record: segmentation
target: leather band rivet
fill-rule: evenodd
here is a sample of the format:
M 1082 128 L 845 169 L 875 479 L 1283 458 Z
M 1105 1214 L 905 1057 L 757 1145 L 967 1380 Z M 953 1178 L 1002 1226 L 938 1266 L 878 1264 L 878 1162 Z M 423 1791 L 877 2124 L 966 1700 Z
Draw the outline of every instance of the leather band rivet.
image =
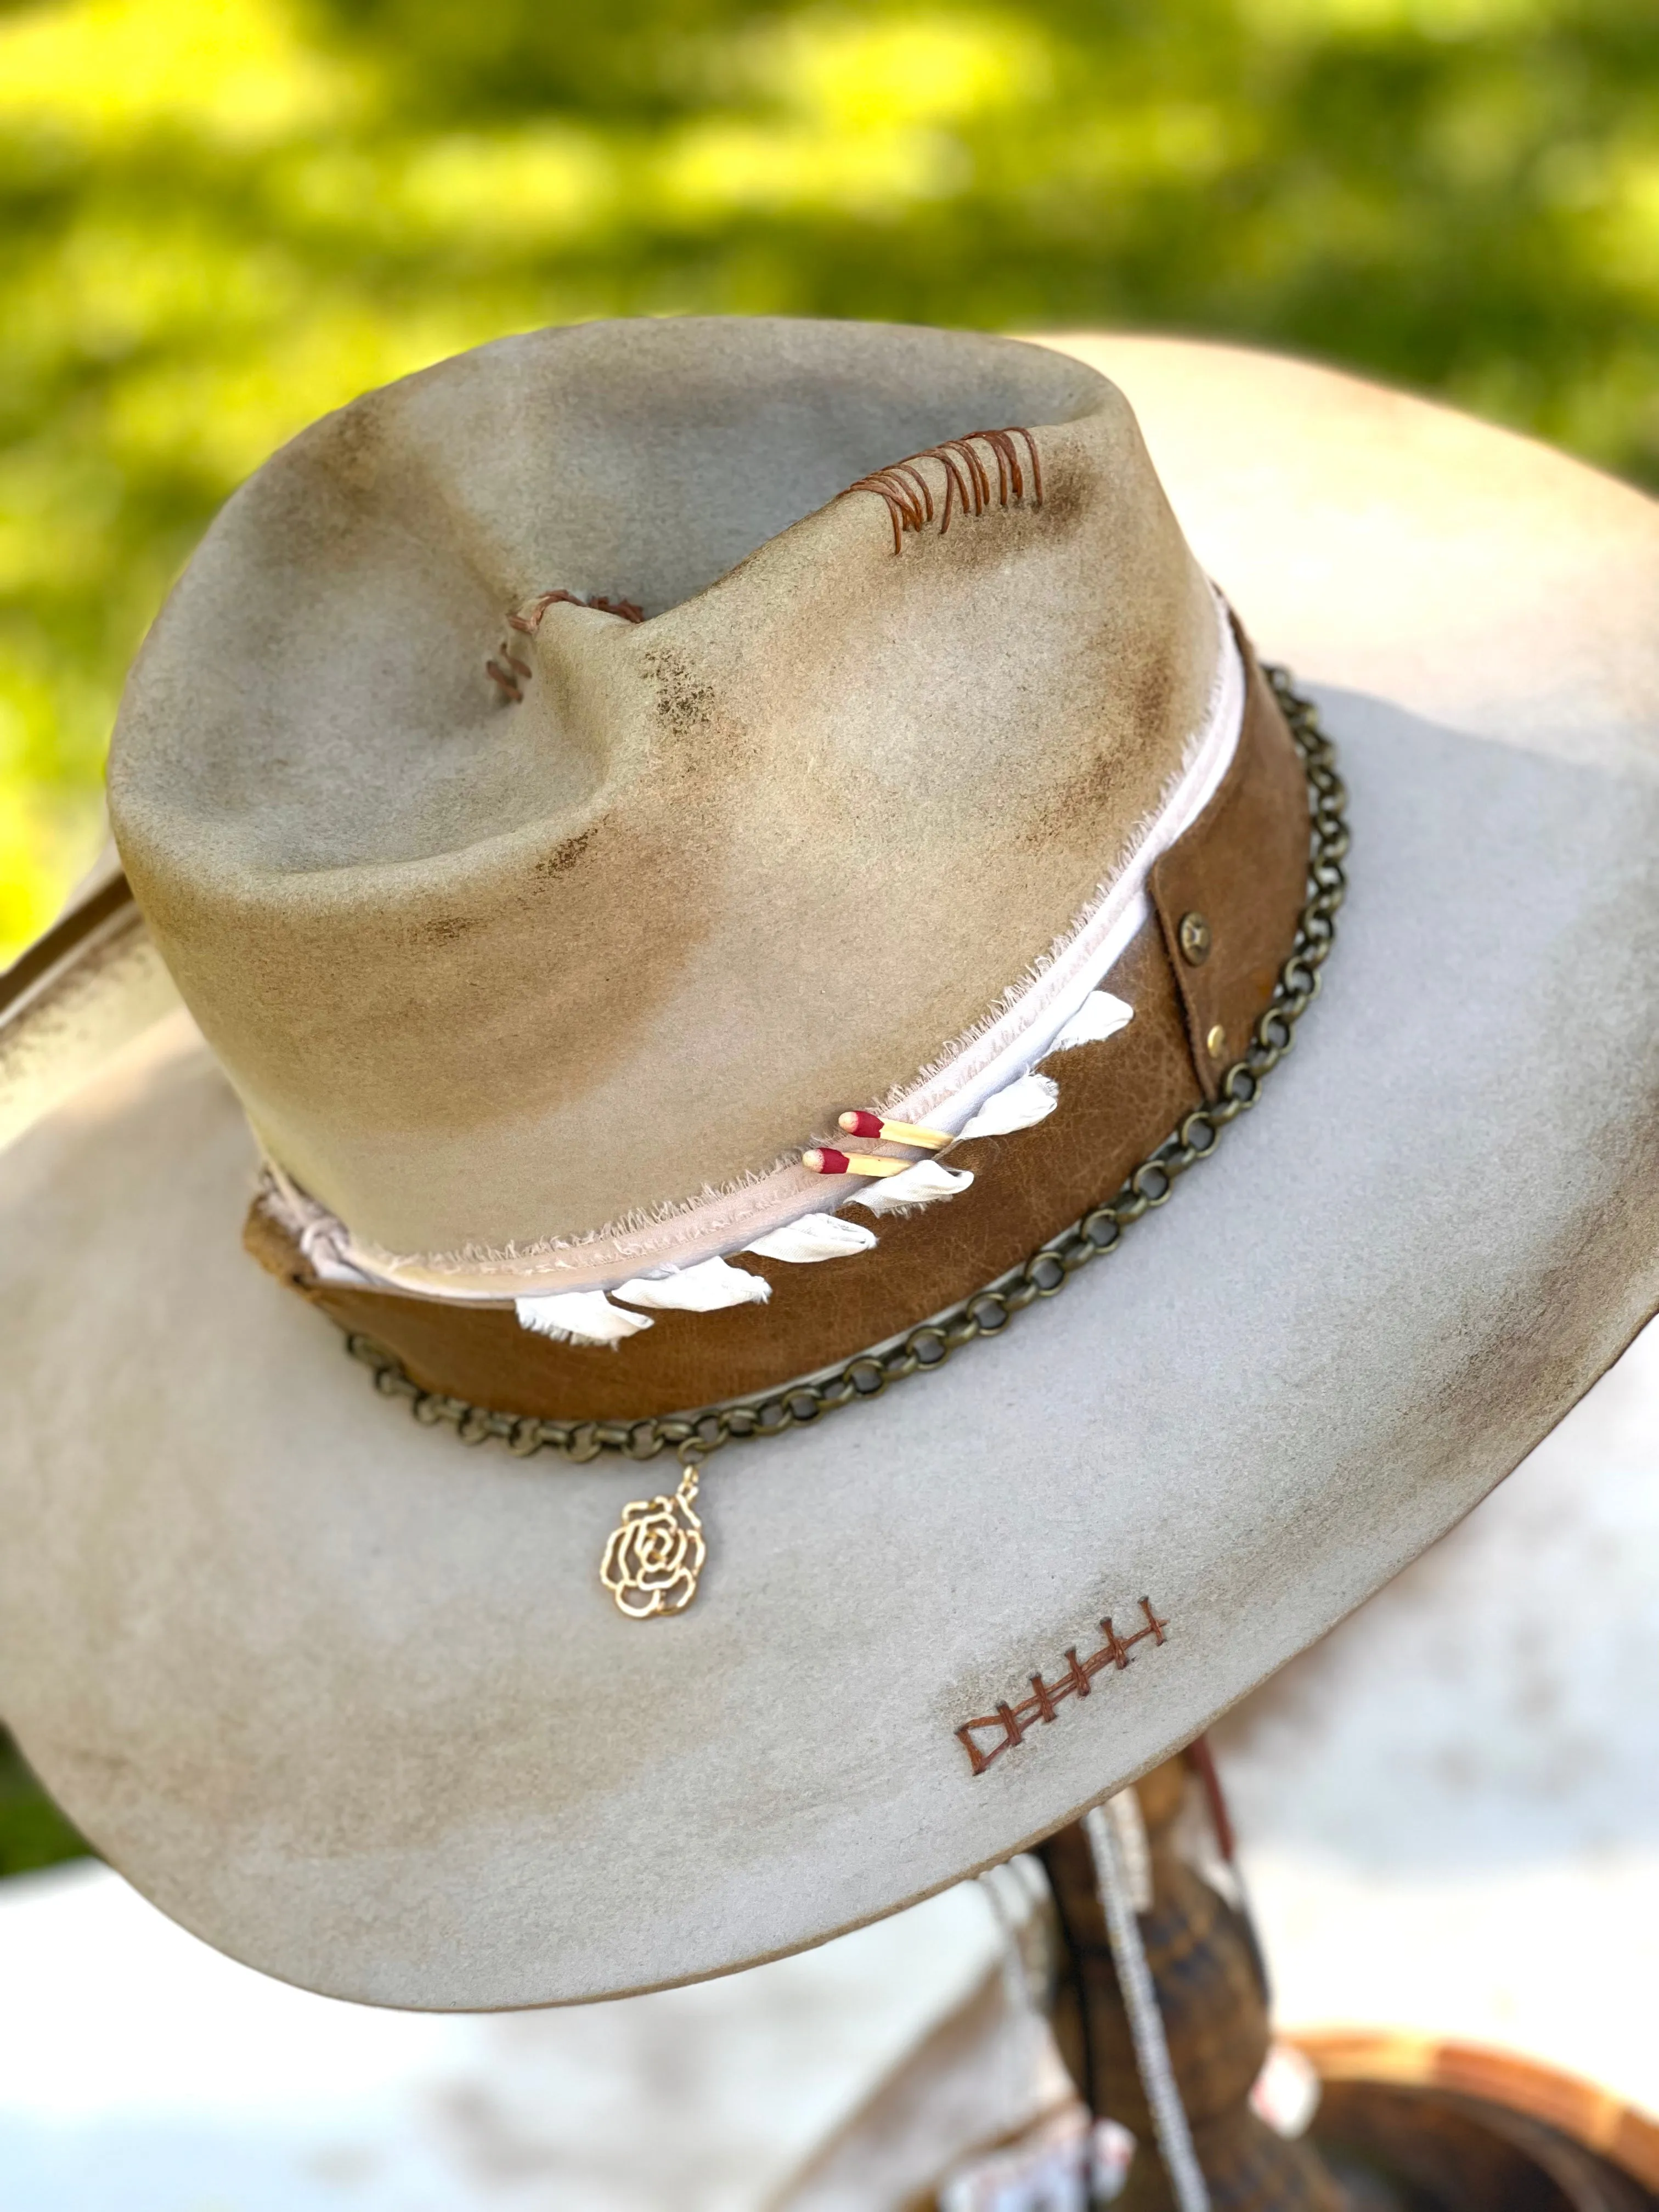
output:
M 1200 912 L 1191 911 L 1182 916 L 1178 926 L 1178 942 L 1182 957 L 1190 965 L 1200 966 L 1207 959 L 1212 946 L 1212 933 L 1206 917 Z
M 1218 1060 L 1224 1057 L 1226 1048 L 1226 1037 L 1224 1027 L 1218 1024 L 1211 1028 L 1206 1039 L 1206 1048 L 1212 1059 Z

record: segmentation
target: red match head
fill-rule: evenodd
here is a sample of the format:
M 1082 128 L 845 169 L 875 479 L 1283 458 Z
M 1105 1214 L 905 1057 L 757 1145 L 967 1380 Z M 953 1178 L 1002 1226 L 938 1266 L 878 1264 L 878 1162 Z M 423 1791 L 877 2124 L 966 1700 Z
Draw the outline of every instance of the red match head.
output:
M 849 1134 L 869 1139 L 878 1139 L 883 1135 L 884 1124 L 880 1117 L 871 1112 L 860 1109 L 853 1109 L 840 1114 L 839 1127 Z

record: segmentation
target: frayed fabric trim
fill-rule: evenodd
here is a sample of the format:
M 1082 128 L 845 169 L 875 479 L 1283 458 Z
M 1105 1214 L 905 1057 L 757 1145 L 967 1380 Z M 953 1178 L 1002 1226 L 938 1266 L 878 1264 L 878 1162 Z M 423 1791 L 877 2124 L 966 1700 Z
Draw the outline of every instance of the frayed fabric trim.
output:
M 609 1287 L 611 1296 L 633 1307 L 702 1313 L 770 1299 L 770 1284 L 719 1255 L 683 1268 L 667 1268 Z M 294 1237 L 305 1257 L 323 1279 L 365 1287 L 387 1287 L 351 1263 L 336 1218 L 304 1195 L 279 1167 L 267 1162 L 260 1200 Z M 876 1234 L 836 1212 L 805 1214 L 740 1249 L 742 1252 L 793 1264 L 816 1264 L 873 1249 Z M 603 1291 L 517 1296 L 514 1303 L 522 1326 L 561 1340 L 613 1346 L 635 1331 L 619 1327 Z M 903 1172 L 837 1199 L 837 1206 L 860 1205 L 876 1215 L 902 1216 L 967 1190 L 975 1173 L 925 1158 Z M 1026 1071 L 986 1101 L 954 1140 L 959 1142 L 1018 1133 L 1046 1119 L 1059 1105 L 1059 1084 L 1048 1074 Z M 1048 1055 L 1115 1035 L 1133 1018 L 1133 1007 L 1107 991 L 1095 990 L 1054 1040 Z
M 1115 1033 L 1121 1003 L 1097 988 L 1152 915 L 1147 881 L 1153 862 L 1188 830 L 1215 793 L 1232 761 L 1243 725 L 1246 676 L 1224 600 L 1212 590 L 1218 629 L 1218 667 L 1206 714 L 1161 801 L 1133 842 L 1127 859 L 1064 936 L 968 1030 L 904 1089 L 876 1103 L 883 1117 L 945 1130 L 959 1139 L 979 1111 L 1050 1053 Z M 273 1214 L 297 1236 L 320 1278 L 453 1302 L 499 1304 L 549 1294 L 555 1285 L 599 1288 L 736 1254 L 805 1217 L 869 1201 L 867 1191 L 827 1193 L 793 1149 L 772 1165 L 724 1189 L 708 1188 L 571 1239 L 536 1245 L 424 1255 L 393 1254 L 356 1240 L 343 1224 L 288 1185 L 266 1193 Z M 305 1210 L 297 1220 L 287 1203 L 290 1192 Z

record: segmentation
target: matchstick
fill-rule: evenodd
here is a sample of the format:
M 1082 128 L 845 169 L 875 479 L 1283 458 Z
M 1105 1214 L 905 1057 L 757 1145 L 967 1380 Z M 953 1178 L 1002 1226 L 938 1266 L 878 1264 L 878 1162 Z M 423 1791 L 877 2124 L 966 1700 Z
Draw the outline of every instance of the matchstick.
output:
M 899 1174 L 916 1163 L 872 1155 L 848 1155 L 833 1147 L 812 1148 L 802 1152 L 802 1164 L 811 1171 L 826 1175 L 857 1175 L 871 1176 L 887 1176 Z
M 953 1141 L 948 1133 L 896 1121 L 885 1121 L 872 1112 L 854 1109 L 839 1115 L 839 1127 L 848 1133 L 868 1139 L 879 1139 L 935 1150 Z

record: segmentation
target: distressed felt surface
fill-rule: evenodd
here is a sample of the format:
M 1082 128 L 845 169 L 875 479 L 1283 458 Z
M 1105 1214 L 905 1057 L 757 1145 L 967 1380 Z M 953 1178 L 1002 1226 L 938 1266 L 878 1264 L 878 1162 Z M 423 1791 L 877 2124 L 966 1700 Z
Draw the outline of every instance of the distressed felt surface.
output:
M 179 1019 L 0 1159 L 0 1708 L 70 1814 L 158 1904 L 237 1956 L 311 1986 L 381 2002 L 458 2008 L 566 2001 L 706 1974 L 820 1940 L 999 1858 L 1167 1753 L 1329 1626 L 1468 1510 L 1559 1419 L 1659 1304 L 1659 723 L 1651 640 L 1659 538 L 1650 506 L 1547 454 L 1340 380 L 1285 368 L 1283 438 L 1295 439 L 1323 393 L 1327 477 L 1256 512 L 1255 566 L 1234 588 L 1270 655 L 1278 549 L 1311 538 L 1347 564 L 1328 603 L 1391 607 L 1411 706 L 1331 680 L 1345 647 L 1334 618 L 1320 692 L 1352 787 L 1353 890 L 1325 993 L 1264 1101 L 1164 1212 L 1000 1341 L 809 1433 L 722 1456 L 703 1490 L 714 1555 L 697 1604 L 670 1624 L 622 1621 L 594 1578 L 602 1540 L 637 1476 L 525 1465 L 409 1424 L 236 1246 L 252 1154 L 227 1086 Z M 1170 1628 L 975 1779 L 953 1734 L 1146 1594 Z M 1454 653 L 1437 720 L 1433 623 L 1464 619 L 1448 562 L 1497 614 L 1478 670 Z M 1166 465 L 1201 552 L 1249 519 L 1187 491 L 1166 417 Z M 1553 634 L 1566 667 L 1620 596 L 1626 612 L 1584 680 L 1540 695 Z M 1367 467 L 1390 441 L 1401 496 L 1345 503 L 1341 451 Z M 1501 526 L 1457 532 L 1460 453 L 1471 507 L 1508 483 Z M 1439 462 L 1433 502 L 1419 496 L 1406 453 L 1418 417 Z M 1192 435 L 1200 447 L 1231 388 L 1221 361 Z M 1541 596 L 1565 568 L 1577 597 Z
M 277 1160 L 368 1248 L 439 1261 L 584 1237 L 758 1175 L 833 1126 L 841 1107 L 905 1086 L 1024 975 L 1121 866 L 1202 726 L 1218 662 L 1217 616 L 1120 393 L 1080 363 L 1029 345 L 963 333 L 738 318 L 591 325 L 502 340 L 368 395 L 301 434 L 228 501 L 152 631 L 131 677 L 110 755 L 110 815 L 131 882 L 170 969 Z M 921 531 L 896 554 L 882 499 L 836 496 L 860 476 L 950 436 L 1017 423 L 1037 432 L 1043 483 L 978 516 L 957 514 Z M 532 668 L 521 705 L 507 705 L 484 672 L 511 608 L 551 588 L 639 601 L 642 625 L 562 603 L 514 646 Z

